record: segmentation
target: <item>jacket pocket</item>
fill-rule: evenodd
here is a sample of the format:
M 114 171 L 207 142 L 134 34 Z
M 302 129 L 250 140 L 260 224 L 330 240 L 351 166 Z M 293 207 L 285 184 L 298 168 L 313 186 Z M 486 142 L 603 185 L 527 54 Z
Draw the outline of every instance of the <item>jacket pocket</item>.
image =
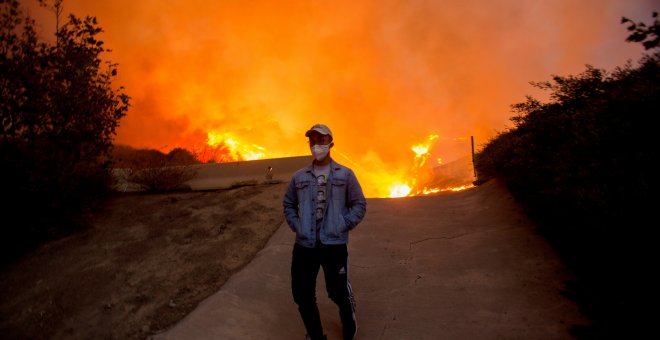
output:
M 342 215 L 339 215 L 338 220 L 339 218 L 338 227 L 338 232 L 337 236 L 340 236 L 345 233 L 348 232 L 348 228 L 349 229 L 345 219 Z
M 307 200 L 309 196 L 310 186 L 310 181 L 300 181 L 295 183 L 297 196 L 300 203 L 305 202 L 306 198 Z
M 335 201 L 345 202 L 347 186 L 347 184 L 346 180 L 342 179 L 332 179 L 331 185 L 332 195 L 332 199 Z

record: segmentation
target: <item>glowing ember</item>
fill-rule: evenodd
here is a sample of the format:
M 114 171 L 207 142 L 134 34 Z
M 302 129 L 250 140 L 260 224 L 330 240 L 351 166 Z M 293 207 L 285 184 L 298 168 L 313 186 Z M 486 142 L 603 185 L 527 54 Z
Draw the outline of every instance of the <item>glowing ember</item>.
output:
M 468 185 L 464 185 L 459 187 L 453 187 L 442 189 L 440 190 L 443 191 L 455 191 L 453 192 L 465 190 L 471 188 L 475 186 L 471 184 Z
M 439 192 L 442 190 L 438 188 L 427 189 L 426 187 L 422 189 L 422 194 L 426 195 Z

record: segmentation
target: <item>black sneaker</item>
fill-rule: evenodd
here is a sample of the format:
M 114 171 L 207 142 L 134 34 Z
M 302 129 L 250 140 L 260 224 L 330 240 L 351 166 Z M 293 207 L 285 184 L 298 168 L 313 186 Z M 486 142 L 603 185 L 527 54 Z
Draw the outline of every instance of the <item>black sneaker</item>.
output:
M 315 340 L 307 334 L 305 335 L 306 339 L 307 340 Z M 325 335 L 324 334 L 323 338 L 319 339 L 320 340 L 327 340 L 327 336 Z

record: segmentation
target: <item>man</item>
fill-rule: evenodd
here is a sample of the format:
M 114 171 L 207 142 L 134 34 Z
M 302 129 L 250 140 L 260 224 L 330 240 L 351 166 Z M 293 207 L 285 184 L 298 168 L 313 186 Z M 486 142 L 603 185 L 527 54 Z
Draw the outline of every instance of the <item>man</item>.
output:
M 366 201 L 359 183 L 352 170 L 335 162 L 330 155 L 330 149 L 334 146 L 332 132 L 325 124 L 315 124 L 306 133 L 314 160 L 310 165 L 297 171 L 293 176 L 283 200 L 284 214 L 289 226 L 296 234 L 296 240 L 293 251 L 291 270 L 292 292 L 307 332 L 306 339 L 311 340 L 327 339 L 324 334 L 319 312 L 316 302 L 316 280 L 320 267 L 323 267 L 327 292 L 330 298 L 338 307 L 343 330 L 343 339 L 354 339 L 357 332 L 354 295 L 348 277 L 348 232 L 356 227 L 366 213 Z

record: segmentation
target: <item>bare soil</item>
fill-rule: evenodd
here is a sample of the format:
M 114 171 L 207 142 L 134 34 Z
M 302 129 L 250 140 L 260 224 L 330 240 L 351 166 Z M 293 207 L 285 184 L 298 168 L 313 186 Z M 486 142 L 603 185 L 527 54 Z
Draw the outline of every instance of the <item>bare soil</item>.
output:
M 281 202 L 286 183 L 248 186 L 226 190 L 156 194 L 133 193 L 114 196 L 95 217 L 94 225 L 84 232 L 46 244 L 14 265 L 2 270 L 0 312 L 0 333 L 3 339 L 144 339 L 175 324 L 193 310 L 201 301 L 218 291 L 231 275 L 247 264 L 264 245 L 283 221 Z

